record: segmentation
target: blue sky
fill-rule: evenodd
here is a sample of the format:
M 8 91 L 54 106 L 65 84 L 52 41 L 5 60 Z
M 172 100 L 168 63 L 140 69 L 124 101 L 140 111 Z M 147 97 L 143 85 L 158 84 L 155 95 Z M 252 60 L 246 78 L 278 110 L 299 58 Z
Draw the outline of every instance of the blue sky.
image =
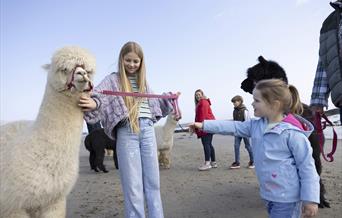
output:
M 49 62 L 54 51 L 66 45 L 77 45 L 88 49 L 97 57 L 97 71 L 95 77 L 95 84 L 99 83 L 107 74 L 116 70 L 119 50 L 126 41 L 137 41 L 143 48 L 146 60 L 148 81 L 155 93 L 182 91 L 179 102 L 183 115 L 183 122 L 191 122 L 194 118 L 194 91 L 199 88 L 203 89 L 206 95 L 211 99 L 213 112 L 218 119 L 231 119 L 233 106 L 229 99 L 238 94 L 244 97 L 246 106 L 252 111 L 252 96 L 240 90 L 240 83 L 245 77 L 247 68 L 257 63 L 257 56 L 262 55 L 268 59 L 276 60 L 288 73 L 289 82 L 298 88 L 303 102 L 309 102 L 318 56 L 319 31 L 322 23 L 332 10 L 328 0 L 210 0 L 174 0 L 170 1 L 136 0 L 129 1 L 97 0 L 27 0 L 1 0 L 0 63 L 1 101 L 0 120 L 5 121 L 24 119 L 33 120 L 37 114 L 45 88 L 46 73 L 40 66 Z

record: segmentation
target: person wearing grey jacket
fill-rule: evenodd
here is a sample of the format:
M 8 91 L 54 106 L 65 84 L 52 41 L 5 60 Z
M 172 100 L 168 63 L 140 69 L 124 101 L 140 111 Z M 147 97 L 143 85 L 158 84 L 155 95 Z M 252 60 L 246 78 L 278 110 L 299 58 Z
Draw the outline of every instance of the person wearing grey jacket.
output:
M 324 113 L 324 108 L 328 109 L 328 99 L 330 94 L 333 103 L 340 111 L 340 122 L 342 125 L 342 0 L 338 0 L 329 4 L 334 8 L 334 9 L 324 21 L 320 30 L 319 49 L 319 58 L 311 95 L 310 105 L 314 112 Z

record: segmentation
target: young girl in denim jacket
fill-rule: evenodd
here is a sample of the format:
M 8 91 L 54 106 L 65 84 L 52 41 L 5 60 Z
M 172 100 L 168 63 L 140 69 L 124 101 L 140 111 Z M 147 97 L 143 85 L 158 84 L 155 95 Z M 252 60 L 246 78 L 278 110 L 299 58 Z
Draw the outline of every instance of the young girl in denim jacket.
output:
M 85 120 L 90 123 L 94 123 L 99 120 L 101 120 L 107 135 L 112 138 L 116 138 L 116 144 L 121 182 L 124 196 L 125 212 L 125 217 L 145 217 L 144 204 L 145 198 L 147 202 L 148 216 L 155 218 L 163 218 L 163 211 L 160 190 L 159 165 L 158 167 L 156 140 L 153 124 L 162 117 L 164 117 L 172 111 L 172 105 L 169 100 L 152 98 L 139 98 L 115 96 L 108 96 L 96 94 L 96 91 L 106 90 L 115 91 L 147 93 L 152 93 L 146 81 L 145 63 L 142 49 L 136 42 L 128 42 L 122 48 L 119 56 L 118 73 L 113 73 L 105 77 L 102 81 L 96 88 L 94 93 L 91 97 L 87 96 L 81 97 L 79 105 L 85 112 Z
M 294 86 L 289 86 L 281 80 L 274 79 L 259 81 L 253 91 L 253 100 L 254 115 L 261 119 L 252 119 L 244 122 L 232 121 L 205 120 L 203 123 L 194 123 L 190 125 L 191 130 L 201 129 L 207 132 L 222 134 L 231 134 L 242 137 L 251 137 L 255 164 L 256 173 L 260 186 L 260 194 L 266 205 L 268 213 L 270 218 L 288 217 L 297 218 L 301 216 L 302 208 L 305 217 L 312 217 L 316 215 L 318 210 L 319 196 L 319 177 L 316 171 L 312 154 L 312 149 L 307 138 L 313 130 L 312 124 L 303 118 L 294 114 L 299 113 L 302 109 L 297 90 Z

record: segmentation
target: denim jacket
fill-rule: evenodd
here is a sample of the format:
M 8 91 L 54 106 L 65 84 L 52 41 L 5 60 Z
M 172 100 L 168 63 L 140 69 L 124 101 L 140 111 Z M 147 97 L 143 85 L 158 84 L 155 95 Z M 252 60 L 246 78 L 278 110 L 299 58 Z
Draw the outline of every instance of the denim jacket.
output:
M 104 78 L 99 85 L 95 88 L 93 93 L 91 97 L 94 99 L 97 104 L 97 108 L 90 112 L 85 112 L 84 118 L 87 123 L 95 123 L 100 120 L 104 128 L 106 134 L 112 139 L 114 139 L 113 130 L 119 122 L 128 118 L 128 111 L 125 105 L 123 97 L 119 96 L 107 95 L 97 93 L 104 90 L 115 91 L 120 91 L 120 78 L 118 73 L 112 73 Z M 164 99 L 148 98 L 148 103 L 151 111 L 152 117 L 152 122 L 157 122 L 161 118 L 167 116 L 172 110 L 172 105 L 170 99 Z M 151 89 L 147 85 L 147 93 L 152 93 Z
M 203 125 L 203 130 L 207 132 L 214 133 L 232 135 L 243 137 L 251 137 L 256 173 L 260 186 L 260 194 L 263 199 L 276 202 L 291 202 L 304 201 L 320 203 L 319 193 L 320 189 L 319 182 L 319 177 L 316 171 L 314 161 L 312 157 L 312 149 L 307 137 L 311 134 L 313 127 L 311 123 L 299 116 L 294 116 L 300 123 L 305 124 L 308 130 L 303 130 L 292 124 L 284 121 L 281 122 L 269 130 L 266 130 L 267 122 L 266 118 L 252 119 L 244 122 L 234 121 L 204 120 Z

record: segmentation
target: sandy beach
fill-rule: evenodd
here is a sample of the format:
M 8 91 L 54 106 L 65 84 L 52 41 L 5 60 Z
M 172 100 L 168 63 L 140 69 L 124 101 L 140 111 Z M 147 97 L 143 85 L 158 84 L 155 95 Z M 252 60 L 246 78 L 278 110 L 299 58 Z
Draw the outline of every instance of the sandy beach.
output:
M 236 170 L 230 170 L 229 166 L 234 160 L 233 136 L 215 135 L 213 142 L 216 152 L 218 168 L 203 172 L 196 170 L 203 160 L 203 151 L 201 143 L 197 138 L 186 133 L 175 133 L 175 143 L 172 153 L 172 161 L 171 170 L 160 170 L 161 180 L 161 192 L 163 203 L 165 218 L 220 218 L 224 217 L 239 218 L 265 218 L 267 214 L 262 201 L 259 196 L 258 185 L 254 170 L 246 168 L 248 161 L 248 154 L 245 148 L 241 144 L 241 168 Z M 100 218 L 123 217 L 123 199 L 120 181 L 118 172 L 114 167 L 113 159 L 108 156 L 104 159 L 109 173 L 96 173 L 90 170 L 88 159 L 89 154 L 81 144 L 80 157 L 80 166 L 79 177 L 76 184 L 68 198 L 67 205 L 67 218 Z M 334 162 L 330 163 L 322 160 L 323 166 L 322 178 L 327 190 L 326 196 L 332 208 L 319 209 L 318 218 L 340 218 L 342 213 L 342 141 L 339 139 Z M 331 149 L 331 140 L 326 140 L 326 148 Z

